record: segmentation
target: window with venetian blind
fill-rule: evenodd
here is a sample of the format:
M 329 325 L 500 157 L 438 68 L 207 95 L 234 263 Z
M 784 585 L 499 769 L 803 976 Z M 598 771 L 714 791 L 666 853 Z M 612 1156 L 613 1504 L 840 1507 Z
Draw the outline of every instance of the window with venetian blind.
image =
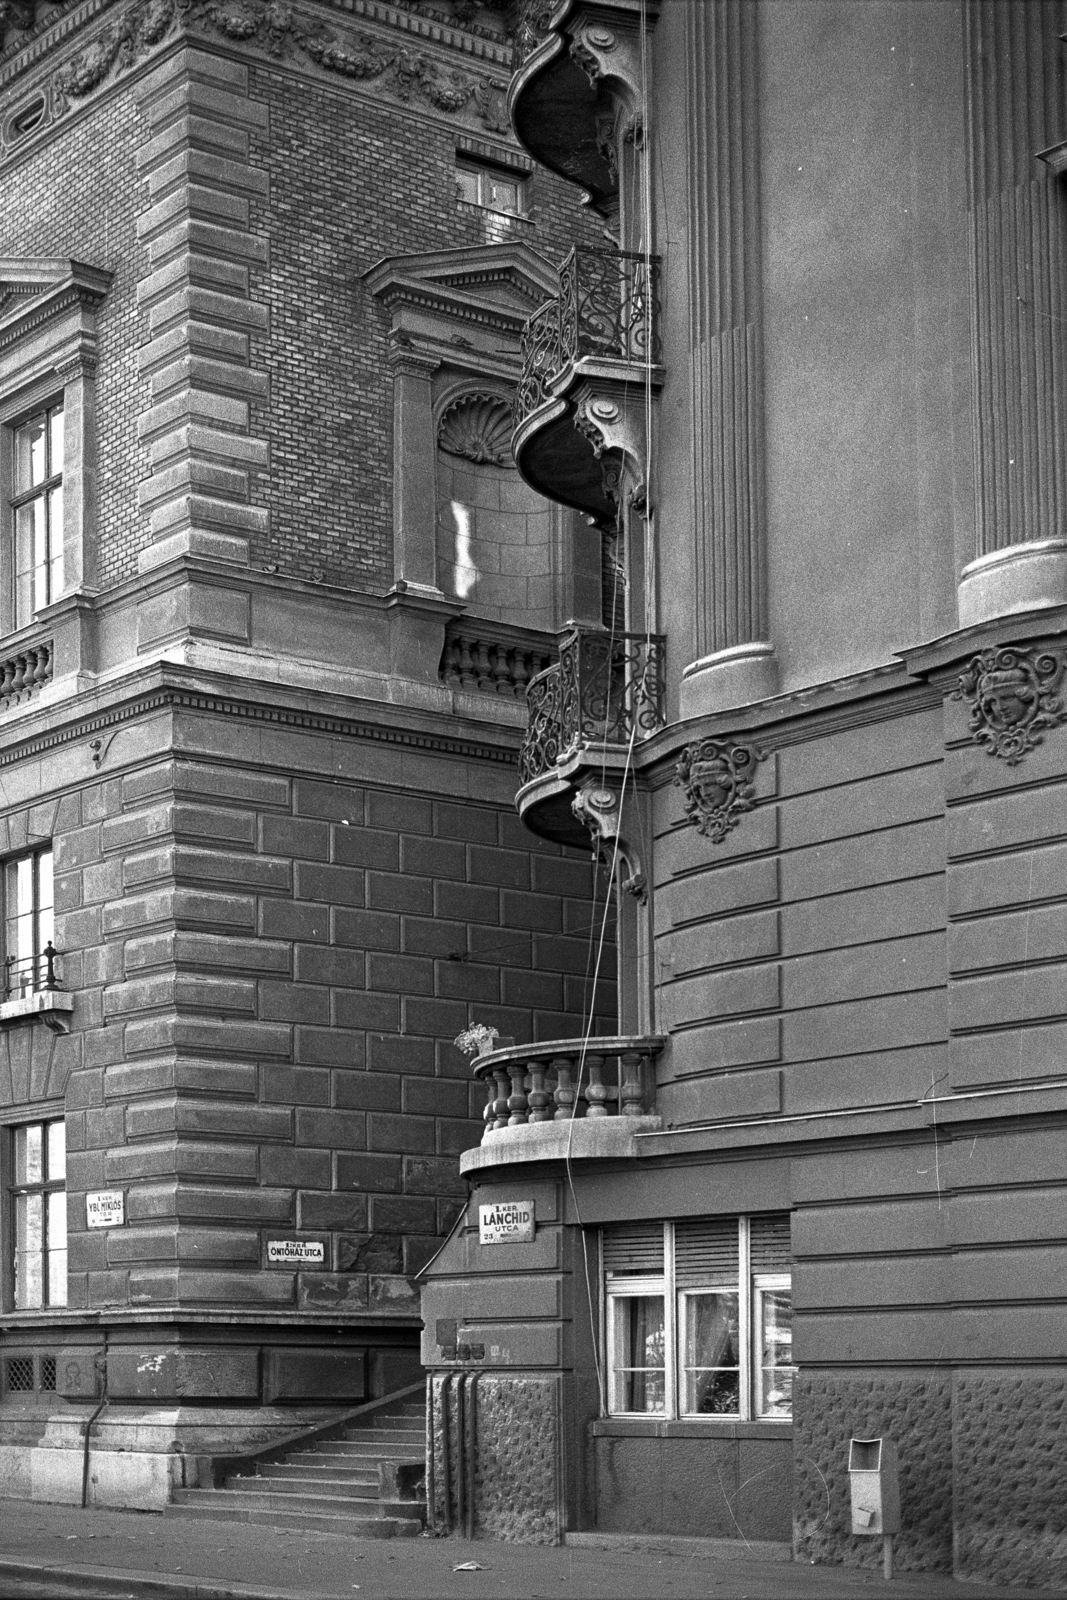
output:
M 788 1212 L 743 1217 L 686 1219 L 675 1222 L 645 1222 L 603 1229 L 602 1252 L 607 1318 L 608 1409 L 610 1414 L 781 1420 L 790 1418 L 792 1391 L 790 1237 Z

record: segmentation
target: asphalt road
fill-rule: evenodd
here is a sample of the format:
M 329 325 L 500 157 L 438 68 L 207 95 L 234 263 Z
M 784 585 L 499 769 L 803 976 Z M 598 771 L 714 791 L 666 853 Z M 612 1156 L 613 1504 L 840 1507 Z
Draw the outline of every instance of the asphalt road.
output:
M 676 1600 L 802 1600 L 879 1599 L 891 1591 L 896 1600 L 1013 1599 L 1034 1595 L 1034 1590 L 955 1582 L 945 1577 L 901 1572 L 887 1586 L 879 1569 L 804 1566 L 687 1541 L 634 1540 L 595 1549 L 585 1546 L 554 1548 L 438 1539 L 370 1540 L 222 1521 L 174 1519 L 159 1514 L 100 1511 L 0 1500 L 0 1600 L 48 1600 L 90 1595 L 111 1600 L 307 1600 L 454 1600 Z

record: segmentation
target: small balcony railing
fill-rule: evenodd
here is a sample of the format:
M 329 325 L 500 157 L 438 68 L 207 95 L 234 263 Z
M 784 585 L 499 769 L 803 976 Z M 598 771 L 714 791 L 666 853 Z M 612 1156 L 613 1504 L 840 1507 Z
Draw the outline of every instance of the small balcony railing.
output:
M 5 982 L 5 993 L 7 998 L 20 998 L 42 991 L 54 991 L 60 988 L 56 966 L 58 954 L 50 940 L 39 953 L 22 957 L 9 956 L 4 960 Z
M 516 427 L 549 398 L 554 380 L 567 368 L 583 358 L 598 357 L 640 365 L 659 362 L 658 303 L 659 258 L 632 252 L 573 248 L 560 268 L 560 295 L 542 306 L 526 323 L 522 343 L 522 374 L 517 394 Z
M 527 734 L 519 756 L 519 787 L 542 775 L 586 743 L 624 745 L 646 738 L 663 724 L 664 640 L 661 635 L 613 634 L 606 630 L 577 627 L 561 639 L 558 663 L 532 679 L 526 691 L 529 719 Z
M 521 701 L 530 682 L 547 667 L 557 652 L 553 636 L 510 628 L 503 624 L 465 618 L 448 624 L 439 673 L 440 680 L 451 688 L 496 695 Z
M 563 1040 L 515 1046 L 484 1056 L 474 1063 L 475 1076 L 485 1084 L 487 1099 L 483 1114 L 486 1135 L 501 1128 L 582 1118 L 635 1117 L 653 1114 L 655 1103 L 654 1061 L 664 1041 L 658 1035 Z
M 520 67 L 548 36 L 550 19 L 558 4 L 558 0 L 520 0 L 518 24 L 513 63 L 515 68 Z
M 0 660 L 0 712 L 31 699 L 53 677 L 53 647 L 51 639 L 27 647 L 8 658 Z

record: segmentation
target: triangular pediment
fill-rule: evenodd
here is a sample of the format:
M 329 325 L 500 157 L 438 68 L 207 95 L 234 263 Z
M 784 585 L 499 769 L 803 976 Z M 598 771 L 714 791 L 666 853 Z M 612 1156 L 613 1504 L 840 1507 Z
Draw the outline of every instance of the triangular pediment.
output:
M 460 316 L 464 305 L 494 308 L 507 317 L 523 320 L 559 291 L 557 269 L 528 245 L 515 242 L 383 258 L 363 276 L 370 292 L 388 304 L 411 300 L 432 300 L 442 311 L 452 306 Z
M 73 297 L 89 304 L 95 304 L 105 295 L 112 275 L 104 270 L 67 258 L 35 257 L 0 257 L 0 328 L 6 327 L 28 313 L 40 314 L 45 308 Z

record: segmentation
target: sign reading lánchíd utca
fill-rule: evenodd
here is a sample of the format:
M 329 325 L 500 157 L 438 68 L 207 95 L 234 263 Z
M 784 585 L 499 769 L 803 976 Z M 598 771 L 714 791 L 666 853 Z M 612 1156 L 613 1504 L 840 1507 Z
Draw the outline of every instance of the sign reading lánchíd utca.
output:
M 535 1229 L 535 1208 L 533 1199 L 523 1199 L 479 1206 L 479 1244 L 501 1244 L 533 1241 Z

